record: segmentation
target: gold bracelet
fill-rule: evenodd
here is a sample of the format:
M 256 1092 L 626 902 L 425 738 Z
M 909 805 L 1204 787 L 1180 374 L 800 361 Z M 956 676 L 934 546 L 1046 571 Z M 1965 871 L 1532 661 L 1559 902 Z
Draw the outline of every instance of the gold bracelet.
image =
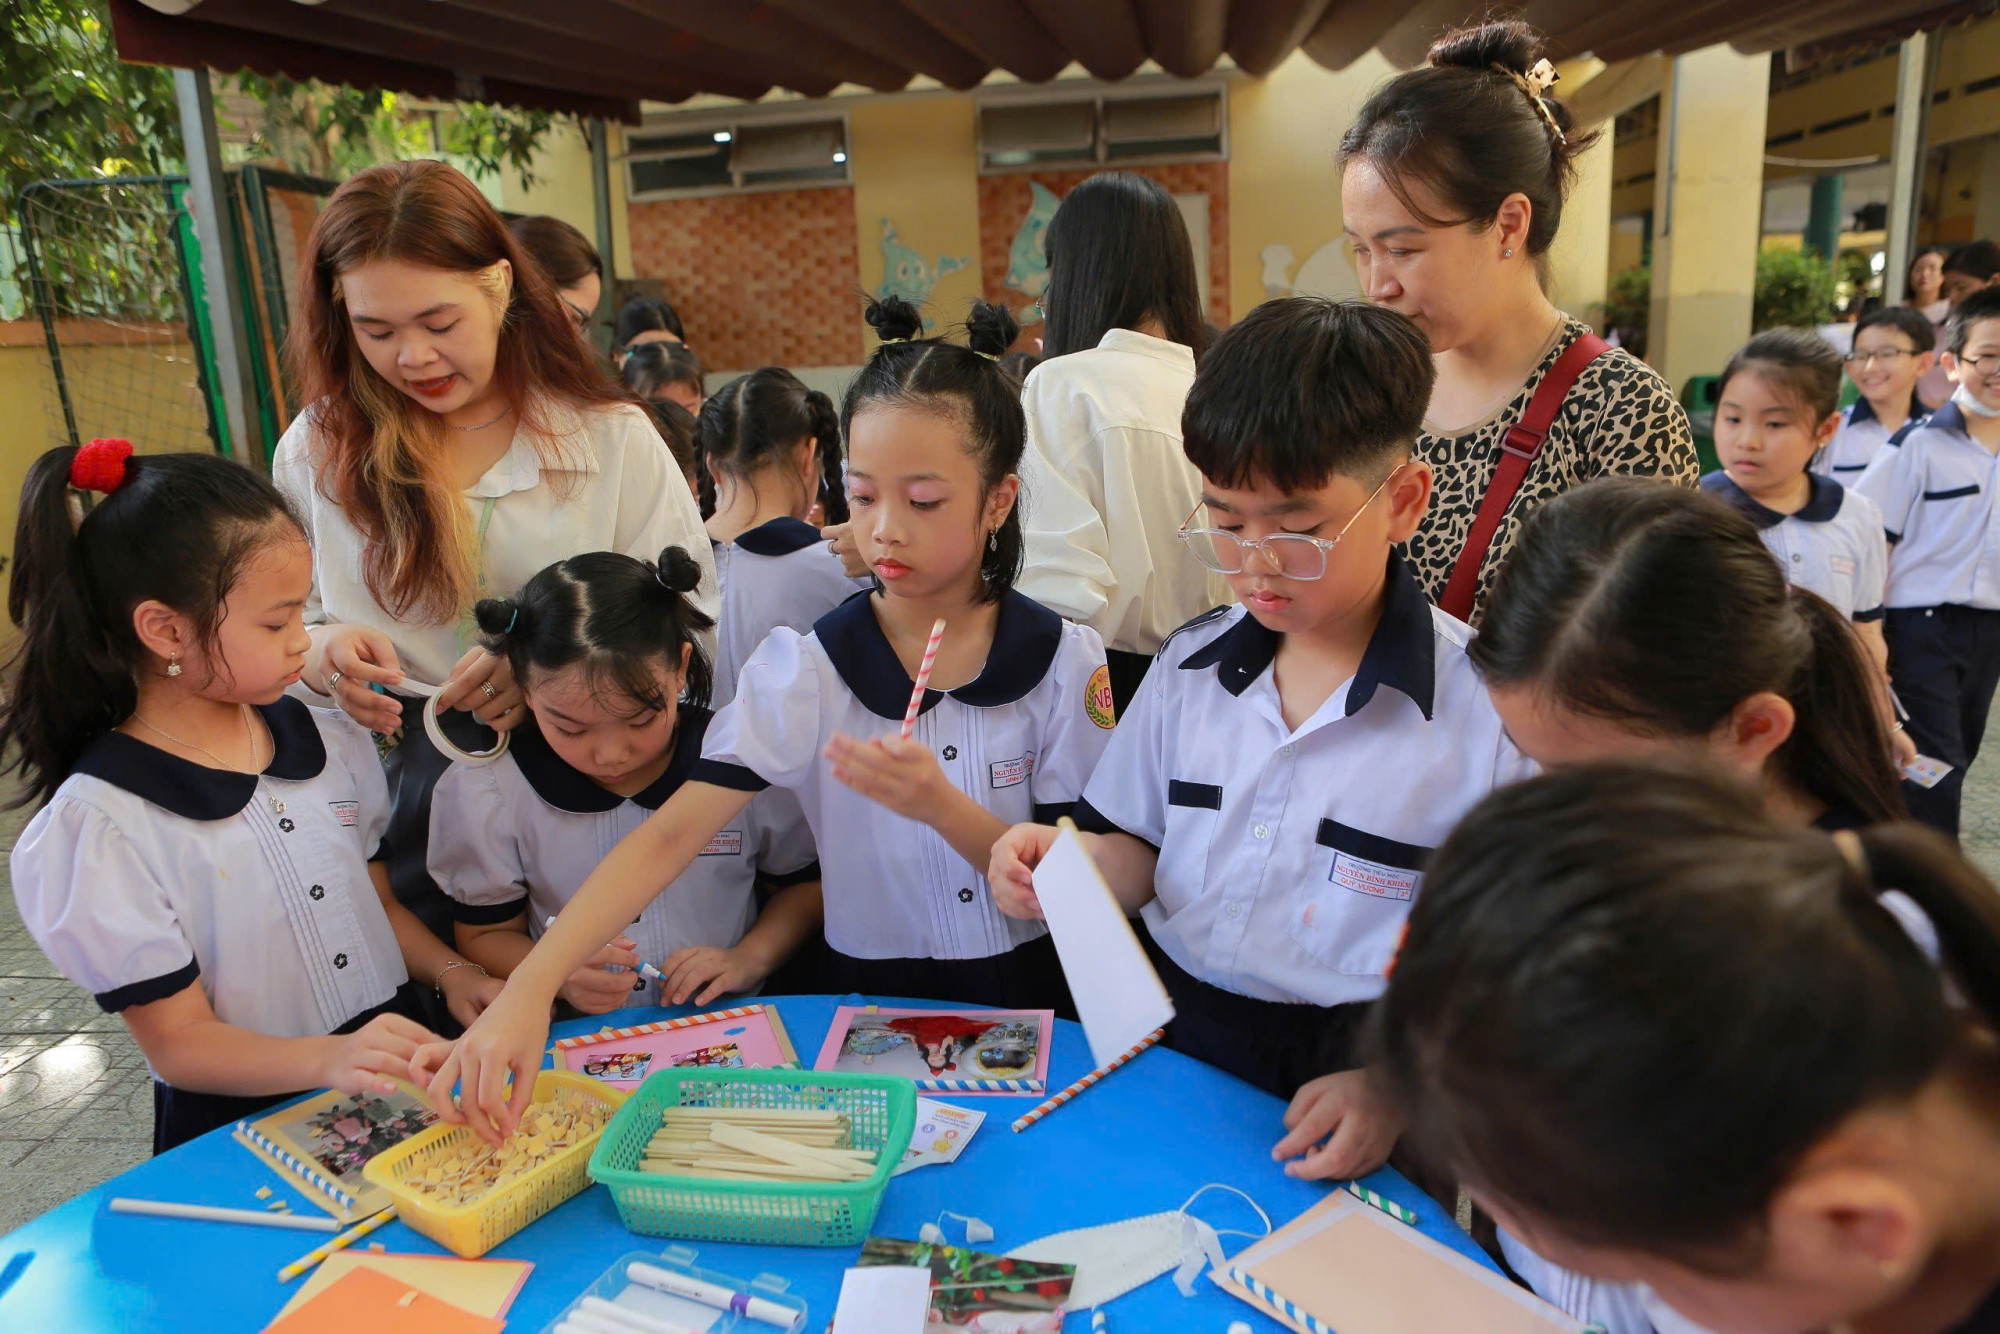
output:
M 442 983 L 445 976 L 454 969 L 461 968 L 472 968 L 476 970 L 483 976 L 491 976 L 483 966 L 467 960 L 459 959 L 451 962 L 441 969 L 434 980 L 434 989 L 438 995 L 442 995 Z

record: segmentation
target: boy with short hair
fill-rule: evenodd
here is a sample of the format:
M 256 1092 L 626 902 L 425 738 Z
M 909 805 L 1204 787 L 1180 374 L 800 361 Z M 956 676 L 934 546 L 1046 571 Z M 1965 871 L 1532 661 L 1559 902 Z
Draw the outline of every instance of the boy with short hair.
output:
M 1813 458 L 1811 471 L 1852 485 L 1883 445 L 1920 424 L 1928 413 L 1917 395 L 1917 384 L 1935 363 L 1935 329 L 1921 313 L 1907 306 L 1882 307 L 1863 316 L 1856 326 L 1852 349 L 1844 355 L 1846 372 L 1863 396 L 1845 411 L 1833 439 Z
M 2000 454 L 2000 287 L 1987 287 L 1962 299 L 1949 318 L 1943 365 L 1959 385 L 1952 398 L 1922 425 L 1881 450 L 1854 487 L 1880 508 L 1890 542 L 1884 627 L 1894 688 L 1908 715 L 1908 732 L 1922 754 L 1954 766 L 1933 788 L 1907 788 L 1912 815 L 1956 836 L 1964 773 L 1978 753 L 2000 671 L 2000 511 L 1995 510 L 1995 457 Z
M 1203 477 L 1203 504 L 1182 530 L 1196 560 L 1227 579 L 1240 603 L 1199 616 L 1169 638 L 1087 785 L 1074 817 L 1120 904 L 1141 916 L 1150 951 L 1178 1010 L 1167 1043 L 1293 1101 L 1277 1150 L 1295 1176 L 1358 1176 L 1385 1159 L 1400 1127 L 1356 1062 L 1355 1037 L 1384 980 L 1428 856 L 1461 815 L 1494 787 L 1527 775 L 1464 652 L 1468 627 L 1431 606 L 1396 547 L 1415 531 L 1432 493 L 1431 469 L 1410 456 L 1435 376 L 1426 339 L 1405 317 L 1369 304 L 1299 297 L 1266 302 L 1224 334 L 1202 361 L 1183 416 L 1183 448 Z M 1039 916 L 1030 874 L 1057 834 L 1049 825 L 1019 825 L 996 843 L 988 881 L 1003 912 Z

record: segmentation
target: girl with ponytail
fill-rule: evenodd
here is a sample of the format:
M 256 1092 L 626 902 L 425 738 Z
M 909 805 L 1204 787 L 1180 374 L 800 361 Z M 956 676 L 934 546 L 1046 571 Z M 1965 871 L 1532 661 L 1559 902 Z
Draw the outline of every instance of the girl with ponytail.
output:
M 211 454 L 136 455 L 123 439 L 49 451 L 32 466 L 21 500 L 8 608 L 22 632 L 0 699 L 0 752 L 20 794 L 13 804 L 44 803 L 11 852 L 12 883 L 25 926 L 54 964 L 129 1027 L 154 1076 L 156 1152 L 314 1088 L 388 1093 L 430 1031 L 417 1022 L 419 982 L 458 1022 L 468 1022 L 499 988 L 440 942 L 391 896 L 377 849 L 390 812 L 383 774 L 367 732 L 335 709 L 310 709 L 284 692 L 298 679 L 311 644 L 302 616 L 311 590 L 311 555 L 296 515 L 262 475 Z
M 542 570 L 513 596 L 480 601 L 474 609 L 486 649 L 506 660 L 523 688 L 531 717 L 499 759 L 457 761 L 437 782 L 431 807 L 428 869 L 450 898 L 459 947 L 496 977 L 507 977 L 527 956 L 548 922 L 570 902 L 607 848 L 647 820 L 691 779 L 710 728 L 712 672 L 701 640 L 714 624 L 691 600 L 702 570 L 682 548 L 669 547 L 653 563 L 610 552 L 575 556 Z M 627 1006 L 705 1003 L 722 993 L 753 991 L 820 926 L 819 872 L 810 832 L 791 793 L 761 794 L 710 839 L 690 865 L 563 980 L 555 996 L 579 1013 L 596 1014 Z M 632 970 L 642 961 L 655 964 L 667 977 L 658 983 Z M 759 882 L 777 891 L 759 907 Z
M 722 604 L 717 635 L 715 705 L 719 708 L 734 698 L 738 670 L 773 629 L 782 624 L 803 635 L 823 615 L 867 585 L 850 577 L 819 535 L 821 524 L 844 524 L 849 517 L 842 474 L 839 419 L 831 399 L 780 367 L 767 367 L 731 381 L 703 406 L 698 426 L 699 494 L 721 587 Z
M 908 302 L 872 302 L 867 317 L 883 341 L 846 392 L 840 422 L 847 444 L 848 538 L 877 577 L 875 591 L 844 601 L 805 633 L 778 626 L 742 667 L 735 700 L 716 717 L 691 780 L 606 856 L 479 1021 L 450 1053 L 425 1053 L 423 1064 L 441 1059 L 432 1088 L 465 1090 L 464 1105 L 440 1112 L 496 1139 L 519 1121 L 541 1061 L 551 1002 L 568 979 L 734 825 L 755 794 L 776 786 L 796 793 L 817 840 L 824 877 L 828 991 L 888 994 L 1012 1008 L 1071 1008 L 1047 926 L 1001 914 L 983 876 L 994 843 L 1014 822 L 1054 819 L 1076 802 L 1113 725 L 1104 650 L 1096 632 L 1067 622 L 1013 589 L 1023 555 L 1017 496 L 1025 429 L 1020 404 L 996 363 L 1017 331 L 1004 307 L 975 304 L 965 344 L 921 336 L 921 316 Z M 930 664 L 929 689 L 911 706 L 920 664 Z M 934 658 L 926 652 L 938 620 L 946 627 Z
M 1416 1145 L 1449 1169 L 1504 1228 L 1566 1268 L 1604 1280 L 1643 1285 L 1677 1316 L 1725 1334 L 1992 1334 L 2000 1315 L 2000 895 L 1939 835 L 1906 823 L 1826 836 L 1771 820 L 1753 793 L 1708 772 L 1614 764 L 1568 768 L 1496 793 L 1472 812 L 1436 854 L 1375 1021 L 1379 1060 Z M 1941 967 L 1918 940 L 1934 932 Z
M 1843 828 L 1905 816 L 1878 678 L 1847 618 L 1815 594 L 1788 585 L 1750 519 L 1710 496 L 1643 480 L 1611 478 L 1578 489 L 1542 507 L 1528 523 L 1493 588 L 1480 634 L 1467 650 L 1513 740 L 1529 757 L 1548 767 L 1605 758 L 1675 753 L 1700 757 L 1736 771 L 1759 786 L 1772 813 L 1794 824 Z

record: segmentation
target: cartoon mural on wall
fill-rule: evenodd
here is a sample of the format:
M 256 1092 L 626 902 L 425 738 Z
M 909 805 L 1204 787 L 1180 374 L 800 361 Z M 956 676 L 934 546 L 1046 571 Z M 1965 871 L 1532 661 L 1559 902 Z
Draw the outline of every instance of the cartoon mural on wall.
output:
M 897 296 L 921 308 L 927 304 L 938 281 L 944 277 L 969 267 L 971 257 L 940 257 L 934 265 L 926 261 L 920 253 L 898 241 L 893 221 L 885 217 L 880 220 L 882 229 L 883 280 L 876 293 L 878 301 Z M 927 317 L 924 324 L 929 327 L 931 322 Z
M 1342 240 L 1337 237 L 1318 247 L 1293 271 L 1295 255 L 1290 245 L 1276 244 L 1264 246 L 1260 252 L 1262 280 L 1267 296 L 1273 298 L 1295 295 L 1312 295 L 1338 299 L 1360 298 L 1362 294 L 1357 275 Z
M 1005 285 L 1038 301 L 1046 290 L 1049 278 L 1044 234 L 1060 202 L 1059 197 L 1040 183 L 1030 181 L 1032 203 L 1011 245 Z M 1040 323 L 1040 307 L 1035 306 L 1017 314 L 1023 324 Z

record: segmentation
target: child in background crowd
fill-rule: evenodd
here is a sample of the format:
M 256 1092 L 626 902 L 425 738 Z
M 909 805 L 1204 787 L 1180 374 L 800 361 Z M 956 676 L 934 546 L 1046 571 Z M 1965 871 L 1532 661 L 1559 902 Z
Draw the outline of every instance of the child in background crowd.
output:
M 1919 313 L 1908 307 L 1886 307 L 1863 316 L 1856 327 L 1852 349 L 1844 358 L 1848 374 L 1863 396 L 1846 410 L 1831 441 L 1812 459 L 1812 471 L 1851 485 L 1886 442 L 1921 423 L 1928 412 L 1917 395 L 1917 383 L 1935 363 L 1933 326 Z
M 641 396 L 649 400 L 663 399 L 677 403 L 690 413 L 698 416 L 705 400 L 704 371 L 698 356 L 681 342 L 655 341 L 640 344 L 627 350 L 621 365 L 621 372 L 626 384 Z
M 697 418 L 680 403 L 669 398 L 657 397 L 648 400 L 662 437 L 687 482 L 690 492 L 698 495 L 699 490 L 697 437 L 698 431 Z
M 683 325 L 674 307 L 663 299 L 634 295 L 621 306 L 615 321 L 614 354 L 622 360 L 631 350 L 652 342 L 686 343 Z

